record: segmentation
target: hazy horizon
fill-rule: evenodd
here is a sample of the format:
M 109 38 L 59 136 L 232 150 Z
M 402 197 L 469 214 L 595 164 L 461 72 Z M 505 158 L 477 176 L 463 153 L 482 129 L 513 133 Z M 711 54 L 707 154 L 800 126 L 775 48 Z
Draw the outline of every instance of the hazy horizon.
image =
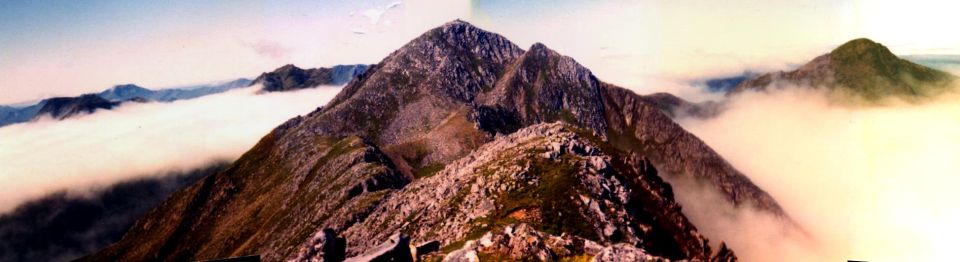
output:
M 310 67 L 376 62 L 422 32 L 455 19 L 463 19 L 484 29 L 504 35 L 525 49 L 535 42 L 543 43 L 591 68 L 599 78 L 645 94 L 683 78 L 735 74 L 746 70 L 761 71 L 786 69 L 854 38 L 867 37 L 884 44 L 898 54 L 959 54 L 960 36 L 927 29 L 950 21 L 949 10 L 956 10 L 957 4 L 932 1 L 901 4 L 895 2 L 821 1 L 802 3 L 758 3 L 747 1 L 696 4 L 680 1 L 627 2 L 621 1 L 578 2 L 504 1 L 356 1 L 265 3 L 246 1 L 163 4 L 146 1 L 134 2 L 93 1 L 85 2 L 0 2 L 0 70 L 8 76 L 0 80 L 0 105 L 100 91 L 116 84 L 131 83 L 151 87 L 168 87 L 208 81 L 250 77 L 286 64 Z M 910 14 L 909 19 L 885 19 L 895 14 Z

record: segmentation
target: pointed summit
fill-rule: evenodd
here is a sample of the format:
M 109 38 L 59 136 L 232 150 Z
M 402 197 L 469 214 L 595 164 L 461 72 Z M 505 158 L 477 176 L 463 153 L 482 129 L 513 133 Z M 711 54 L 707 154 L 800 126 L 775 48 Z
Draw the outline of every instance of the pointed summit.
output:
M 910 95 L 914 96 L 931 94 L 937 91 L 954 77 L 944 72 L 922 66 L 899 58 L 884 46 L 865 38 L 848 41 L 830 53 L 831 61 L 835 69 L 835 78 L 838 83 L 864 95 L 869 98 L 878 98 L 889 95 Z
M 445 23 L 442 25 L 430 30 L 425 34 L 434 33 L 449 34 L 456 35 L 464 33 L 477 32 L 481 31 L 485 33 L 490 33 L 479 28 L 468 22 L 464 21 L 460 19 L 458 19 Z
M 448 27 L 465 26 L 474 27 L 473 25 L 468 22 L 465 21 L 458 18 L 456 19 L 451 21 L 443 24 L 443 25 L 440 26 L 440 28 Z
M 899 58 L 883 45 L 866 38 L 859 38 L 845 43 L 827 54 L 820 56 L 796 70 L 788 72 L 769 73 L 743 82 L 727 94 L 732 94 L 748 89 L 763 89 L 772 85 L 793 85 L 819 87 L 842 90 L 872 100 L 891 96 L 914 97 L 922 97 L 936 94 L 943 91 L 956 77 L 944 72 L 922 66 Z
M 396 52 L 396 54 L 405 49 L 414 49 L 414 51 L 424 51 L 432 55 L 452 55 L 468 55 L 472 55 L 479 59 L 488 59 L 498 63 L 505 62 L 522 53 L 521 49 L 503 36 L 482 29 L 462 20 L 457 19 L 430 30 L 415 39 Z M 433 50 L 426 50 L 422 48 L 429 48 Z
M 889 57 L 896 57 L 888 48 L 883 45 L 866 38 L 859 38 L 847 42 L 833 50 L 830 54 L 835 55 L 870 55 L 868 54 L 879 55 Z

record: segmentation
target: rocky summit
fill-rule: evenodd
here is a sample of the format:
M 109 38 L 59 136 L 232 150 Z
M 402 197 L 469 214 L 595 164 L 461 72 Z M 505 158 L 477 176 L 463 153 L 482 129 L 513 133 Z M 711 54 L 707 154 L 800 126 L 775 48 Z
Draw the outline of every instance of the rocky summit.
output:
M 178 192 L 137 222 L 121 241 L 83 259 L 89 261 L 198 260 L 257 255 L 266 260 L 324 261 L 421 260 L 467 261 L 486 260 L 544 260 L 653 261 L 660 260 L 735 261 L 735 253 L 721 244 L 712 246 L 683 213 L 667 180 L 679 177 L 694 178 L 723 194 L 733 205 L 750 206 L 790 220 L 775 201 L 695 136 L 685 131 L 648 98 L 600 80 L 574 60 L 537 43 L 525 51 L 503 37 L 458 20 L 425 32 L 351 80 L 334 99 L 317 111 L 293 118 L 273 130 L 227 169 Z
M 948 73 L 926 67 L 897 57 L 887 47 L 866 38 L 860 38 L 848 42 L 838 47 L 829 53 L 822 55 L 793 71 L 768 73 L 742 82 L 727 94 L 735 94 L 747 90 L 790 85 L 839 90 L 871 100 L 892 96 L 907 97 L 920 97 L 934 95 L 947 89 L 958 78 Z

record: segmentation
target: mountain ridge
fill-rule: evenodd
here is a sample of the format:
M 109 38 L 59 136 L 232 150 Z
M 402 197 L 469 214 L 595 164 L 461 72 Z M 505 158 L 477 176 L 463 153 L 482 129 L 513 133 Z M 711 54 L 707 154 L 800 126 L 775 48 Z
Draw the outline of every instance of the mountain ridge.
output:
M 249 83 L 250 86 L 258 84 L 263 85 L 262 90 L 266 92 L 287 91 L 315 87 L 323 85 L 341 85 L 345 84 L 368 69 L 369 65 L 360 64 L 350 65 L 336 65 L 329 68 L 322 67 L 318 68 L 304 69 L 298 67 L 292 64 L 287 64 L 272 71 L 263 73 L 255 79 Z
M 154 90 L 145 88 L 134 84 L 125 84 L 117 85 L 101 92 L 97 94 L 106 99 L 113 101 L 123 101 L 132 99 L 138 97 L 153 101 L 168 102 L 179 100 L 190 99 L 213 94 L 222 93 L 237 88 L 249 86 L 253 81 L 245 78 L 239 78 L 227 82 L 215 84 L 207 84 L 189 87 L 173 88 L 167 88 Z

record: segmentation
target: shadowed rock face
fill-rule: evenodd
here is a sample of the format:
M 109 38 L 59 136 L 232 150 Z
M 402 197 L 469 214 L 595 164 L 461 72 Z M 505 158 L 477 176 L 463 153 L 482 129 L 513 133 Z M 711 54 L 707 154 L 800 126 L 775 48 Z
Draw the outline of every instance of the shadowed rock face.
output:
M 339 65 L 328 68 L 324 68 L 302 69 L 291 64 L 288 64 L 273 71 L 262 74 L 254 80 L 251 84 L 263 84 L 263 90 L 268 92 L 285 91 L 316 87 L 322 85 L 341 85 L 345 84 L 368 69 L 370 65 Z
M 42 107 L 33 118 L 36 119 L 47 116 L 60 120 L 73 116 L 81 114 L 88 114 L 100 109 L 111 109 L 119 104 L 119 102 L 112 102 L 94 94 L 86 94 L 78 97 L 59 97 L 47 99 Z
M 944 72 L 916 64 L 899 58 L 884 46 L 864 38 L 849 41 L 827 54 L 821 55 L 798 69 L 788 72 L 777 72 L 765 74 L 743 82 L 729 92 L 728 95 L 737 93 L 750 89 L 764 89 L 770 86 L 798 85 L 842 90 L 872 100 L 891 96 L 912 97 L 934 95 L 942 91 L 955 81 L 956 77 Z
M 570 234 L 606 245 L 626 243 L 653 255 L 671 258 L 705 259 L 711 257 L 705 241 L 681 213 L 669 187 L 659 176 L 693 176 L 718 188 L 736 205 L 752 205 L 776 214 L 784 214 L 776 202 L 694 136 L 683 130 L 658 108 L 630 91 L 599 81 L 588 69 L 538 43 L 526 52 L 498 34 L 487 32 L 458 20 L 424 33 L 354 79 L 321 110 L 291 119 L 263 138 L 227 170 L 179 192 L 136 224 L 123 240 L 86 259 L 93 260 L 192 260 L 260 254 L 267 260 L 298 258 L 313 260 L 323 245 L 322 229 L 330 228 L 347 239 L 347 255 L 359 255 L 397 233 L 407 233 L 414 243 L 438 241 L 448 250 L 481 234 L 518 220 L 550 235 Z

